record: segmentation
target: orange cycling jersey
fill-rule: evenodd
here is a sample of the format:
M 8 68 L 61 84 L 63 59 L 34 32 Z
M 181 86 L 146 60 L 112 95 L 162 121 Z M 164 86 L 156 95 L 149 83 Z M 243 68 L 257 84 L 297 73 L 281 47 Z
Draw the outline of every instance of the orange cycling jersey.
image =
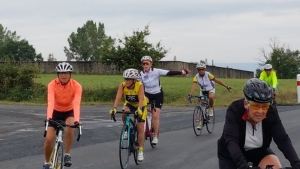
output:
M 57 78 L 53 80 L 48 84 L 48 103 L 47 114 L 47 118 L 52 118 L 53 112 L 55 110 L 56 110 L 63 113 L 73 109 L 74 115 L 74 121 L 75 121 L 79 122 L 80 114 L 80 105 L 82 93 L 82 88 L 80 84 L 76 81 L 72 79 L 65 85 L 62 85 L 58 78 Z

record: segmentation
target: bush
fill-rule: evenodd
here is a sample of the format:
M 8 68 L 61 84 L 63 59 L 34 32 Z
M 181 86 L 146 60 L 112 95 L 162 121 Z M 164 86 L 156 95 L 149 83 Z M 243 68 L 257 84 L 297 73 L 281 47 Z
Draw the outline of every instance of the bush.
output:
M 34 99 L 38 96 L 39 97 L 45 98 L 45 94 L 46 86 L 45 86 L 41 84 L 35 84 L 33 79 L 39 74 L 39 72 L 37 68 L 33 66 L 22 67 L 16 66 L 18 65 L 12 64 L 15 62 L 7 62 L 0 66 L 0 100 L 5 100 L 12 101 L 16 102 L 27 101 Z M 42 92 L 44 92 L 43 94 L 42 96 Z

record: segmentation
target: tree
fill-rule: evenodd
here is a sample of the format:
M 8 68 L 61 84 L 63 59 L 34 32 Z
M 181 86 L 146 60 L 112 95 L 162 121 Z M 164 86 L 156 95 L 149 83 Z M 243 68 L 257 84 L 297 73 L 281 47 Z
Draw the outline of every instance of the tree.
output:
M 139 30 L 135 31 L 133 31 L 133 35 L 131 36 L 124 36 L 124 39 L 119 39 L 118 41 L 119 43 L 114 51 L 112 48 L 110 54 L 105 55 L 101 60 L 104 63 L 108 65 L 115 64 L 118 70 L 124 70 L 131 67 L 135 68 L 139 68 L 141 65 L 140 60 L 142 57 L 147 55 L 152 57 L 153 61 L 154 65 L 155 64 L 164 57 L 168 50 L 164 49 L 164 48 L 159 41 L 156 45 L 154 45 L 146 41 L 146 37 L 150 35 L 149 26 L 146 26 L 144 30 L 140 31 Z
M 291 79 L 295 78 L 298 72 L 298 69 L 300 65 L 300 54 L 298 50 L 294 51 L 292 51 L 287 47 L 286 49 L 284 44 L 281 47 L 279 41 L 275 39 L 271 39 L 269 47 L 270 46 L 272 50 L 271 52 L 267 54 L 265 50 L 261 48 L 263 59 L 260 59 L 260 61 L 259 65 L 262 66 L 268 63 L 273 65 L 272 66 L 274 70 L 275 68 L 277 75 L 278 79 Z M 256 73 L 261 73 L 257 69 Z M 259 78 L 259 74 L 257 75 Z
M 89 20 L 83 26 L 78 28 L 77 33 L 73 33 L 68 37 L 69 49 L 66 47 L 63 47 L 67 57 L 71 58 L 69 59 L 74 59 L 78 61 L 83 60 L 85 61 L 90 60 L 94 61 L 96 60 L 100 60 L 107 52 L 110 49 L 114 46 L 115 40 L 105 34 L 104 24 L 98 23 L 98 28 L 96 22 L 95 23 L 91 20 Z
M 39 54 L 37 55 L 35 50 L 32 45 L 29 44 L 27 40 L 14 41 L 11 39 L 9 39 L 2 47 L 2 56 L 0 56 L 1 57 L 7 56 L 9 58 L 15 61 L 42 61 L 43 59 L 41 54 Z
M 3 27 L 0 23 L 0 60 L 9 59 L 16 61 L 39 61 L 43 60 L 43 58 L 41 54 L 37 55 L 35 50 L 33 46 L 29 44 L 27 40 L 24 39 L 20 40 L 20 36 L 16 35 L 16 31 L 13 32 Z
M 56 57 L 55 59 L 53 55 L 54 54 L 49 54 L 48 59 L 46 60 L 51 61 L 57 61 Z

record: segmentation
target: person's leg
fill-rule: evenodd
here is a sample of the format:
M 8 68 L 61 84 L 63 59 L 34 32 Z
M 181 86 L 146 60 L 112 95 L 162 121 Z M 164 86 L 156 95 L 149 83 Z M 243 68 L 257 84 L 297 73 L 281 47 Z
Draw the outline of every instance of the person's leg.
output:
M 152 142 L 153 144 L 157 144 L 158 142 L 158 137 L 160 122 L 160 114 L 161 110 L 164 100 L 164 96 L 163 91 L 160 93 L 155 95 L 155 110 L 152 111 L 153 125 L 154 133 L 154 137 Z
M 267 165 L 274 165 L 273 168 L 275 169 L 280 168 L 282 167 L 279 159 L 276 155 L 268 155 L 264 157 L 260 162 L 258 166 L 262 168 L 266 168 Z
M 215 89 L 212 90 L 208 92 L 210 93 L 208 94 L 209 98 L 209 116 L 213 117 L 212 116 L 214 115 L 213 112 L 214 101 Z
M 72 146 L 74 135 L 74 129 L 72 128 L 66 127 L 65 130 L 65 155 L 64 160 L 65 166 L 69 167 L 70 166 L 72 165 L 71 159 L 70 152 Z M 74 115 L 73 111 L 70 112 L 65 114 L 66 118 L 65 121 L 66 125 L 73 125 L 74 123 Z
M 50 157 L 52 152 L 54 140 L 55 138 L 55 128 L 51 126 L 49 126 L 47 130 L 47 133 L 46 138 L 44 144 L 44 149 L 45 163 L 49 163 L 50 161 Z
M 279 159 L 275 154 L 269 147 L 268 149 L 266 149 L 264 153 L 263 152 L 261 158 L 260 156 L 260 161 L 258 165 L 259 167 L 266 168 L 267 165 L 274 165 L 273 169 L 280 168 L 282 167 Z
M 142 108 L 143 112 L 143 115 L 139 114 L 140 117 L 141 115 L 141 121 L 137 123 L 138 135 L 138 146 L 139 144 L 138 151 L 138 161 L 143 161 L 144 159 L 143 149 L 144 145 L 145 137 L 145 133 L 144 128 L 145 122 L 147 115 L 147 111 L 146 107 L 144 107 Z

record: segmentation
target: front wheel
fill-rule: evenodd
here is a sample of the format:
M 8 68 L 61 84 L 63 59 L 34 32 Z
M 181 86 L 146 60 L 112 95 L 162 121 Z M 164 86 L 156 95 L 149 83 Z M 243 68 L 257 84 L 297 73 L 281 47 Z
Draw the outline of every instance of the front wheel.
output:
M 193 117 L 193 129 L 196 136 L 202 135 L 201 134 L 203 127 L 203 112 L 201 108 L 202 107 L 196 106 L 194 110 Z
M 206 120 L 205 124 L 206 122 L 206 126 L 208 133 L 212 134 L 210 133 L 212 133 L 214 129 L 215 119 L 215 112 L 213 108 L 213 116 L 209 116 L 209 109 L 206 109 Z
M 53 169 L 63 169 L 64 164 L 62 163 L 64 163 L 63 160 L 64 160 L 63 153 L 64 149 L 63 151 L 63 144 L 59 142 L 55 145 L 55 147 L 52 152 L 50 157 L 50 161 L 53 163 L 52 166 Z
M 128 127 L 125 123 L 121 131 L 119 147 L 119 155 L 120 165 L 122 169 L 126 169 L 128 167 L 130 152 L 130 143 L 129 145 L 130 137 L 128 136 L 130 133 L 129 129 L 128 131 Z
M 132 136 L 131 143 L 133 150 L 134 160 L 137 166 L 138 164 L 139 166 L 138 155 L 138 146 L 139 148 L 138 141 L 138 131 L 136 127 L 135 128 L 135 129 L 133 133 L 131 134 Z

